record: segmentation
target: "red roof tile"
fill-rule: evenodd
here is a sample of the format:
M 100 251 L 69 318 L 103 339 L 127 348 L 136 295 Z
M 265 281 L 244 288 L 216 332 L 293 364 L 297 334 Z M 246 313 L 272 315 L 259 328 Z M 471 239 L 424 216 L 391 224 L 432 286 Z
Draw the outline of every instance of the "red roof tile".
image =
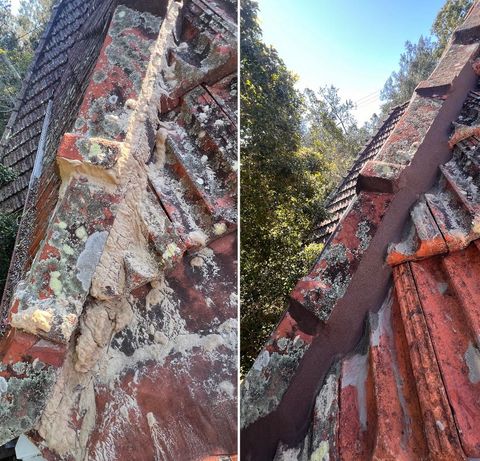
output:
M 235 123 L 231 116 L 236 100 L 236 36 L 228 1 L 210 6 L 200 0 L 181 4 L 171 1 L 163 18 L 119 5 L 114 14 L 80 106 L 78 116 L 70 131 L 60 137 L 55 158 L 59 173 L 46 169 L 35 182 L 40 197 L 47 197 L 27 218 L 42 216 L 46 223 L 43 231 L 36 228 L 26 248 L 33 260 L 15 288 L 7 312 L 6 333 L 0 340 L 0 444 L 26 432 L 48 459 L 216 459 L 236 453 L 236 204 Z M 205 53 L 196 46 L 197 42 L 214 44 Z M 176 54 L 176 66 L 169 65 L 170 52 Z
M 454 37 L 454 41 L 431 77 L 420 85 L 398 123 L 376 157 L 365 164 L 358 179 L 359 195 L 347 211 L 310 273 L 300 280 L 293 292 L 288 312 L 247 376 L 242 387 L 242 453 L 251 460 L 325 458 L 347 460 L 394 459 L 435 459 L 442 460 L 476 458 L 480 457 L 480 439 L 478 435 L 480 367 L 478 294 L 479 290 L 478 189 L 479 183 L 477 127 L 478 123 L 477 66 L 472 64 L 478 53 L 480 4 L 476 3 L 465 24 Z M 317 402 L 330 402 L 322 417 L 330 419 L 334 434 L 323 433 L 312 445 L 312 429 L 317 423 Z M 280 349 L 276 338 L 288 318 L 290 343 L 302 344 L 301 348 Z M 270 344 L 273 340 L 278 345 L 272 353 Z M 450 128 L 455 119 L 453 135 Z

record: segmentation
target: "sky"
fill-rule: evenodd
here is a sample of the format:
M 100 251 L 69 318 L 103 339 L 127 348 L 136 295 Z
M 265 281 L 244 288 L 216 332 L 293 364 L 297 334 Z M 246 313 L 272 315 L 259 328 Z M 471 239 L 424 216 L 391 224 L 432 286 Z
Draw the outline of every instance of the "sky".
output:
M 12 12 L 16 13 L 18 11 L 20 0 L 11 0 L 11 4 Z
M 374 112 L 378 112 L 380 104 L 379 93 L 390 74 L 397 68 L 406 39 L 416 43 L 420 35 L 429 35 L 431 26 L 437 13 L 446 0 L 348 0 L 258 0 L 260 9 L 259 16 L 265 43 L 274 46 L 290 70 L 300 76 L 298 87 L 316 89 L 321 86 L 332 84 L 337 87 L 342 98 L 352 100 L 358 107 L 354 114 L 360 123 L 367 121 Z

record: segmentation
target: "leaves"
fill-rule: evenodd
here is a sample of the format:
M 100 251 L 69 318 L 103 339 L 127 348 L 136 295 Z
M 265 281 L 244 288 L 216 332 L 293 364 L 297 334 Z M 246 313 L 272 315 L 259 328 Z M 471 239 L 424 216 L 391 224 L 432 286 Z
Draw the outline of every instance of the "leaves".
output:
M 241 318 L 241 372 L 246 373 L 284 310 L 287 296 L 298 279 L 306 273 L 320 250 L 320 246 L 306 244 L 315 224 L 326 216 L 323 204 L 328 192 L 351 163 L 363 132 L 358 129 L 352 115 L 353 103 L 342 101 L 335 87 L 320 88 L 318 93 L 309 90 L 302 94 L 295 88 L 296 78 L 286 67 L 274 48 L 264 45 L 256 16 L 258 7 L 253 0 L 244 0 L 241 7 L 241 140 Z
M 393 72 L 386 82 L 381 93 L 381 99 L 384 103 L 381 108 L 383 114 L 388 113 L 390 109 L 410 99 L 417 85 L 423 80 L 427 79 L 436 66 L 454 31 L 463 21 L 470 8 L 473 4 L 473 0 L 447 0 L 437 15 L 431 29 L 433 37 L 425 37 L 421 36 L 415 45 L 408 40 L 405 44 L 405 51 L 400 55 L 399 70 Z

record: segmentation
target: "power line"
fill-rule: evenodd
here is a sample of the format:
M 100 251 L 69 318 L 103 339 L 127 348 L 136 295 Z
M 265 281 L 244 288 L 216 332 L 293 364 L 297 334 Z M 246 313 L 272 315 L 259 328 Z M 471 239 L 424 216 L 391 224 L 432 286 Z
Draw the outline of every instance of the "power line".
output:
M 356 101 L 356 103 L 360 103 L 363 99 L 367 99 L 371 97 L 372 96 L 379 94 L 381 90 L 377 90 L 373 92 L 368 95 L 365 96 L 360 98 Z
M 371 104 L 375 103 L 382 100 L 379 98 L 375 98 L 370 100 L 369 100 L 356 105 L 357 108 L 367 106 Z
M 375 92 L 358 100 L 355 104 L 358 107 L 363 107 L 367 105 L 369 105 L 375 102 L 380 100 L 380 90 L 379 90 Z

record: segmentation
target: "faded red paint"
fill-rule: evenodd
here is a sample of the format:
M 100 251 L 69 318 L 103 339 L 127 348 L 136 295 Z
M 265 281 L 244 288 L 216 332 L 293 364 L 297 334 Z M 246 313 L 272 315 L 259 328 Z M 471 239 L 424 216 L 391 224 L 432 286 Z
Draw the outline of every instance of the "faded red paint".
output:
M 38 338 L 37 336 L 26 333 L 14 328 L 12 328 L 0 343 L 1 356 L 1 362 L 5 365 L 12 365 L 19 362 L 24 362 L 31 363 L 36 359 L 46 364 L 57 368 L 61 366 L 64 360 L 66 352 L 66 348 L 62 345 L 53 343 Z M 10 369 L 0 373 L 2 376 L 7 377 L 12 374 L 12 370 Z
M 343 280 L 342 285 L 348 286 L 350 279 L 357 269 L 362 257 L 368 246 L 389 205 L 392 198 L 391 194 L 361 192 L 356 201 L 343 219 L 328 245 L 309 274 L 298 282 L 290 296 L 293 300 L 324 320 L 328 318 L 336 303 L 343 295 L 343 287 L 334 286 L 340 275 Z
M 441 461 L 456 459 L 461 460 L 465 458 L 458 436 L 454 420 L 443 384 L 440 372 L 419 297 L 411 271 L 409 263 L 394 267 L 394 280 L 407 342 L 410 352 L 410 359 L 417 390 L 423 421 L 423 427 L 430 456 Z
M 367 461 L 370 457 L 373 440 L 371 431 L 368 431 L 368 417 L 367 394 L 371 384 L 370 377 L 365 376 L 366 380 L 358 383 L 359 387 L 349 384 L 344 381 L 345 375 L 349 375 L 357 373 L 356 365 L 352 362 L 356 357 L 344 359 L 342 364 L 339 399 L 340 413 L 339 411 L 338 445 L 340 459 L 347 461 Z M 365 416 L 365 421 L 361 421 L 361 415 Z M 363 390 L 358 389 L 363 385 Z
M 472 382 L 468 365 L 475 366 L 475 356 L 470 358 L 473 363 L 467 364 L 466 359 L 469 349 L 473 351 L 478 345 L 478 336 L 471 330 L 469 320 L 464 313 L 464 309 L 452 289 L 449 273 L 444 271 L 442 267 L 442 261 L 438 258 L 432 258 L 421 262 L 411 264 L 413 274 L 428 327 L 426 334 L 430 336 L 442 376 L 442 380 L 453 412 L 463 448 L 467 456 L 474 458 L 480 457 L 480 441 L 477 428 L 480 424 L 480 381 Z M 477 277 L 475 285 L 480 285 Z

